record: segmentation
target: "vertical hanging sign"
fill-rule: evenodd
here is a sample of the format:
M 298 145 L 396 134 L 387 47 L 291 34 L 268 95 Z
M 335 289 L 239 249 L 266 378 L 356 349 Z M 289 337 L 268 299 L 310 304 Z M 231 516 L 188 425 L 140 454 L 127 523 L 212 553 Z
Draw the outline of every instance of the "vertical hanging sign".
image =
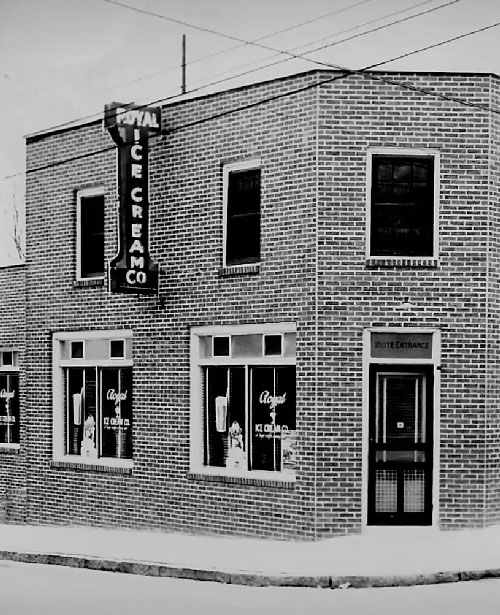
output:
M 158 265 L 151 260 L 149 253 L 149 206 L 148 183 L 148 141 L 150 133 L 161 133 L 161 109 L 157 107 L 142 107 L 112 103 L 105 106 L 104 124 L 118 147 L 119 222 L 118 227 L 118 253 L 109 263 L 109 287 L 111 292 L 122 293 L 152 294 L 158 292 Z

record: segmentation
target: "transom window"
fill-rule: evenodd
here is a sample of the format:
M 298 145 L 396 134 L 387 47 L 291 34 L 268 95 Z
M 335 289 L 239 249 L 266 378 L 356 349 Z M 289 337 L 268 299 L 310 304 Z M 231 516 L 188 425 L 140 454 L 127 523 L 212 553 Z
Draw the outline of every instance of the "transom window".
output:
M 225 266 L 229 266 L 256 263 L 260 261 L 261 189 L 261 172 L 257 161 L 227 165 L 224 170 L 225 229 L 224 262 Z
M 429 155 L 405 153 L 400 155 L 396 153 L 371 153 L 371 176 L 369 246 L 369 255 L 373 257 L 433 257 L 434 252 L 436 217 L 435 174 L 435 155 Z

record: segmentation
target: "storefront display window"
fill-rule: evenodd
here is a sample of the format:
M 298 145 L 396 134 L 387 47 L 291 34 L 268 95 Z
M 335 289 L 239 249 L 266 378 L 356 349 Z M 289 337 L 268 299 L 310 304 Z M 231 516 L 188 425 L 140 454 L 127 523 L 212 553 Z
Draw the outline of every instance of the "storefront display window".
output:
M 259 333 L 247 332 L 242 327 L 230 335 L 231 352 L 222 357 L 210 341 L 211 336 L 194 335 L 200 365 L 194 374 L 194 388 L 196 389 L 196 375 L 200 375 L 200 385 L 203 425 L 199 440 L 202 456 L 201 465 L 208 470 L 224 473 L 254 473 L 258 472 L 288 474 L 294 474 L 296 467 L 296 383 L 295 356 L 295 332 L 290 331 L 269 336 Z M 287 357 L 278 355 L 278 340 L 280 347 L 287 347 Z M 199 459 L 199 450 L 194 452 L 194 456 Z M 193 442 L 197 439 L 194 433 Z
M 56 404 L 54 415 L 55 419 L 56 449 L 63 458 L 78 458 L 87 462 L 102 460 L 131 460 L 133 455 L 132 431 L 133 427 L 133 372 L 131 356 L 131 337 L 124 338 L 124 333 L 104 332 L 102 338 L 97 332 L 84 337 L 81 333 L 77 343 L 84 345 L 85 353 L 74 353 L 74 340 L 64 338 L 73 334 L 56 334 L 54 364 L 56 385 L 54 396 Z
M 132 368 L 95 367 L 97 368 L 66 368 L 65 373 L 67 386 L 66 403 L 66 453 L 72 455 L 82 455 L 88 458 L 110 457 L 115 458 L 132 458 Z
M 19 375 L 17 371 L 17 352 L 9 351 L 2 351 L 0 354 L 0 445 L 4 445 L 19 444 Z

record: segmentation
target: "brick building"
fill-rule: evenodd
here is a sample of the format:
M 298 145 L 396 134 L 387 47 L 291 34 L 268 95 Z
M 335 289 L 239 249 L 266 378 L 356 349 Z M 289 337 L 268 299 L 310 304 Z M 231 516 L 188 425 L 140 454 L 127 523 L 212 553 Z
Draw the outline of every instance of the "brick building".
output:
M 498 210 L 500 134 L 498 116 L 499 78 L 490 74 L 380 73 L 347 76 L 331 71 L 314 71 L 164 106 L 161 133 L 149 137 L 149 253 L 159 268 L 159 293 L 146 295 L 109 292 L 106 264 L 117 254 L 117 149 L 100 121 L 38 134 L 27 138 L 26 357 L 18 455 L 5 456 L 0 480 L 10 484 L 12 517 L 33 523 L 78 524 L 307 539 L 362 531 L 366 525 L 433 525 L 447 530 L 500 522 L 498 352 L 500 225 Z M 15 327 L 9 320 L 4 340 L 7 351 L 17 350 L 21 369 L 25 338 L 8 336 Z M 12 272 L 17 285 L 24 268 Z

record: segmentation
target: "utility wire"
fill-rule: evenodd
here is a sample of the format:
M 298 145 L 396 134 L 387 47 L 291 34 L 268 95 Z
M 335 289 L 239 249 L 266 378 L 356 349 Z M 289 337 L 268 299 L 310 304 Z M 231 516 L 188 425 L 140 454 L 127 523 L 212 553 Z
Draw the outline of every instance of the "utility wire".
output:
M 479 104 L 438 93 L 402 83 L 396 80 L 386 78 L 376 74 L 367 72 L 373 68 L 381 66 L 403 58 L 423 52 L 432 48 L 436 48 L 457 40 L 500 26 L 500 22 L 495 23 L 425 47 L 417 49 L 365 67 L 361 69 L 343 69 L 343 74 L 334 76 L 300 88 L 282 93 L 245 105 L 238 107 L 191 122 L 176 127 L 165 133 L 170 134 L 223 117 L 299 93 L 342 79 L 354 74 L 358 74 L 373 80 L 378 80 L 399 87 L 478 109 L 500 115 L 500 110 L 494 109 Z M 2 181 L 29 174 L 55 167 L 71 162 L 110 151 L 115 149 L 115 145 L 110 146 L 30 169 L 26 171 L 3 177 Z
M 105 3 L 121 7 L 138 13 L 152 16 L 163 20 L 182 25 L 189 28 L 208 33 L 244 44 L 253 46 L 277 53 L 289 56 L 294 59 L 304 59 L 308 61 L 315 61 L 300 54 L 294 54 L 293 52 L 274 48 L 256 41 L 250 42 L 237 37 L 201 26 L 196 25 L 157 13 L 138 8 L 115 0 L 101 0 Z M 365 32 L 353 36 L 352 38 L 357 38 L 409 20 L 419 16 L 429 14 L 446 7 L 464 1 L 462 0 L 449 0 L 448 2 L 404 18 L 398 20 L 389 24 L 382 25 Z M 334 43 L 325 45 L 319 48 L 309 51 L 308 54 L 342 42 L 346 42 L 346 39 Z
M 305 49 L 315 43 L 330 39 L 338 35 L 347 33 L 365 26 L 411 10 L 418 7 L 436 1 L 434 0 L 425 0 L 400 10 L 389 13 L 377 18 L 369 20 L 355 26 L 334 32 L 325 37 L 312 41 L 290 49 L 288 51 L 293 52 L 303 50 L 302 54 L 310 53 Z M 268 64 L 260 66 L 261 63 L 270 59 L 281 57 L 282 53 L 277 53 L 257 61 L 253 61 L 241 64 L 237 68 L 241 69 L 250 66 L 260 65 L 255 70 L 260 70 L 279 63 Z M 235 69 L 234 68 L 224 71 L 210 75 L 211 78 L 232 73 Z M 335 41 L 329 46 L 335 46 L 341 42 L 345 42 L 352 39 L 349 38 L 342 41 Z M 134 83 L 149 78 L 149 75 L 138 79 L 130 83 Z M 194 84 L 203 83 L 203 80 L 193 81 Z M 373 31 L 366 31 L 361 34 L 370 34 Z M 206 87 L 213 85 L 213 83 L 209 83 Z M 235 78 L 230 76 L 227 80 Z M 391 26 L 396 22 L 391 22 Z M 161 74 L 161 72 L 154 75 Z M 228 50 L 235 48 L 229 48 Z
M 253 73 L 254 72 L 289 61 L 293 59 L 300 59 L 331 68 L 346 70 L 342 67 L 340 67 L 324 62 L 320 62 L 302 55 L 291 53 L 295 50 L 288 51 L 284 51 L 261 45 L 256 41 L 245 41 L 242 39 L 235 39 L 243 43 L 231 49 L 246 45 L 255 45 L 276 52 L 272 57 L 287 55 L 288 57 L 229 77 L 205 84 L 202 86 L 187 91 L 186 94 L 191 94 L 205 88 L 217 85 L 223 82 Z M 438 10 L 445 7 L 462 1 L 463 0 L 451 0 L 451 1 L 425 11 L 420 12 L 381 26 L 365 32 L 356 34 L 353 38 L 357 38 L 392 26 Z M 67 122 L 52 126 L 44 131 L 62 128 L 87 120 L 97 119 L 101 116 L 102 112 L 98 112 L 91 115 L 81 117 Z M 102 0 L 103 2 L 116 5 L 163 19 L 170 21 L 170 18 L 154 13 L 147 12 L 112 0 Z M 351 36 L 340 41 L 337 41 L 306 52 L 308 54 L 351 40 Z M 162 98 L 149 104 L 156 104 L 162 102 L 166 102 L 175 98 L 179 98 L 183 94 L 175 94 L 170 96 Z M 233 36 L 211 31 L 213 33 L 234 40 Z M 432 0 L 426 0 L 426 1 L 409 8 L 412 8 L 427 3 Z M 218 52 L 205 57 L 209 58 L 224 52 Z M 192 28 L 199 29 L 198 26 L 191 25 Z M 394 13 L 397 14 L 404 11 L 398 11 Z M 309 42 L 307 45 L 314 44 Z
M 236 45 L 195 59 L 186 64 L 190 66 L 195 64 L 229 52 L 252 44 L 252 43 L 267 39 L 321 20 L 347 11 L 362 5 L 376 1 L 374 0 L 361 0 L 341 8 L 278 30 L 267 34 L 257 39 Z M 129 80 L 114 85 L 113 87 L 117 87 L 123 85 L 133 84 L 150 78 L 175 71 L 180 68 L 176 65 L 150 74 L 131 81 Z M 33 88 L 24 92 L 40 92 L 47 88 Z M 80 118 L 80 120 L 89 119 L 101 113 L 98 112 L 94 114 Z M 10 95 L 0 96 L 0 100 Z M 435 0 L 426 0 L 426 2 L 431 2 Z M 100 90 L 105 92 L 111 88 L 107 88 L 107 90 Z

